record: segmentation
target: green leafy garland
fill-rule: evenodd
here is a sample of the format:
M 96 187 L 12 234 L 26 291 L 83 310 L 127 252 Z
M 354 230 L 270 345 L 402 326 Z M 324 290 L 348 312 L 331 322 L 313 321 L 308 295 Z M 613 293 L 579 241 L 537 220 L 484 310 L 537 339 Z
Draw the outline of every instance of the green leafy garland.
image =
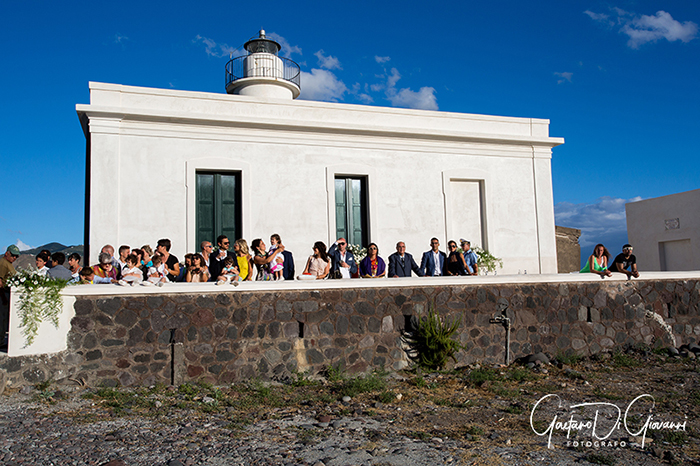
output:
M 63 310 L 63 304 L 61 292 L 67 285 L 68 281 L 44 276 L 32 271 L 20 270 L 7 280 L 7 285 L 13 288 L 13 293 L 18 293 L 18 314 L 21 320 L 20 327 L 25 338 L 25 348 L 31 345 L 34 341 L 41 323 L 48 320 L 58 329 L 59 317 Z
M 488 272 L 495 272 L 497 267 L 502 268 L 503 266 L 503 262 L 501 258 L 498 258 L 491 254 L 488 250 L 482 249 L 477 246 L 472 248 L 478 257 L 478 265 L 480 270 L 484 270 Z

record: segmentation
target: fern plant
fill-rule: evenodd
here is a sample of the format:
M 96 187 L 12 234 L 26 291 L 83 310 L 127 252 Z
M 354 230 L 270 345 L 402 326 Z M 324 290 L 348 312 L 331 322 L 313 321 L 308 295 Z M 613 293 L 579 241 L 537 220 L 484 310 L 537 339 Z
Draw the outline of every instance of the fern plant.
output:
M 461 323 L 461 318 L 457 318 L 450 322 L 440 317 L 431 306 L 427 316 L 417 320 L 412 329 L 404 329 L 402 333 L 402 339 L 409 348 L 408 357 L 421 367 L 430 370 L 439 370 L 444 368 L 450 359 L 456 362 L 455 354 L 464 347 L 453 338 Z

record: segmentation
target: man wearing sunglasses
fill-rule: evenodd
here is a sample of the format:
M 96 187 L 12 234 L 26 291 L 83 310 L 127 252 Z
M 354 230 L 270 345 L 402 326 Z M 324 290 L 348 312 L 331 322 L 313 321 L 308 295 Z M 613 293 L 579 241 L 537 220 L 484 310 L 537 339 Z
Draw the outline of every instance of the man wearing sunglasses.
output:
M 224 235 L 217 236 L 217 248 L 211 252 L 209 259 L 210 263 L 209 267 L 210 277 L 210 281 L 216 281 L 223 269 L 223 264 L 226 258 L 230 256 L 237 264 L 235 255 L 229 251 L 230 241 L 228 237 Z
M 347 249 L 347 241 L 343 238 L 339 238 L 329 249 L 328 254 L 332 260 L 332 267 L 330 273 L 331 278 L 351 278 L 352 274 L 357 273 L 357 265 L 353 253 Z
M 632 277 L 638 278 L 639 274 L 637 269 L 636 258 L 632 253 L 633 247 L 629 244 L 625 244 L 622 249 L 622 253 L 618 254 L 608 269 L 613 272 L 626 273 L 628 280 Z

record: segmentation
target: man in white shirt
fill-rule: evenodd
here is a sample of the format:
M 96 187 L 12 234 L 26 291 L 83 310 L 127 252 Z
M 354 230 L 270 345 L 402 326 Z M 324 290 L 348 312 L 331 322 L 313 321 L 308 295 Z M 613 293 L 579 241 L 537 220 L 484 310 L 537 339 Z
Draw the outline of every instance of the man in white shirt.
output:
M 446 275 L 445 269 L 446 265 L 446 254 L 438 249 L 440 244 L 438 239 L 434 237 L 431 240 L 431 249 L 423 254 L 421 261 L 420 270 L 423 275 L 427 277 L 438 276 L 442 276 Z
M 332 258 L 331 278 L 351 278 L 352 274 L 357 273 L 357 265 L 353 253 L 347 250 L 347 241 L 343 238 L 339 238 L 331 247 L 328 252 L 328 255 Z

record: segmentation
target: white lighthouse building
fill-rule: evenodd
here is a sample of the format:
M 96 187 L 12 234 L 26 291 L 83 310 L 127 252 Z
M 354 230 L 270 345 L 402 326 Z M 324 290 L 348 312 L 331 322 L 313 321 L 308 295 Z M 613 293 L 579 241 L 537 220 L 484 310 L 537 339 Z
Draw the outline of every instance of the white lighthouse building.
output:
M 261 33 L 244 44 L 247 55 L 231 59 L 226 65 L 225 94 L 147 88 L 90 82 L 90 104 L 76 106 L 87 141 L 86 247 L 92 264 L 103 244 L 153 245 L 159 238 L 171 238 L 175 256 L 197 251 L 202 240 L 214 241 L 219 234 L 250 240 L 260 237 L 267 241 L 272 233 L 279 233 L 287 249 L 294 253 L 298 270 L 303 266 L 315 240 L 330 244 L 341 235 L 355 244 L 377 243 L 385 260 L 400 240 L 415 257 L 429 248 L 430 237 L 439 237 L 443 249 L 449 239 L 465 238 L 503 259 L 503 273 L 557 273 L 551 170 L 552 148 L 564 142 L 549 135 L 549 120 L 479 115 L 297 100 L 301 87 L 299 65 L 278 55 L 281 46 Z

